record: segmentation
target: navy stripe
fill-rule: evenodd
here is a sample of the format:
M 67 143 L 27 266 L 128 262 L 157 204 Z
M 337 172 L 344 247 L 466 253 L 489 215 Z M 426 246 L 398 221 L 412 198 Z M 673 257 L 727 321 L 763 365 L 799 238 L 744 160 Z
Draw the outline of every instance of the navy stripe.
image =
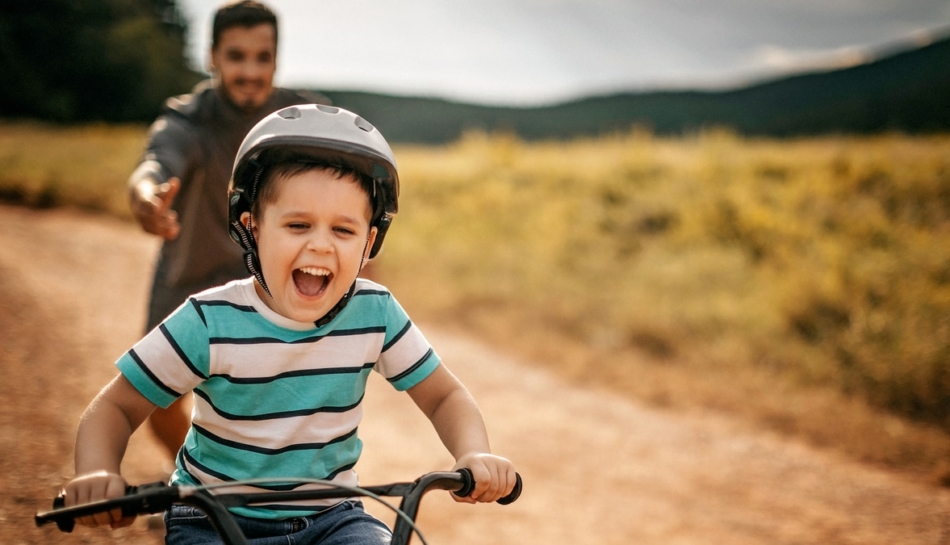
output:
M 213 441 L 224 446 L 238 450 L 253 452 L 268 455 L 275 455 L 293 451 L 308 450 L 318 450 L 330 445 L 343 442 L 356 435 L 357 430 L 356 428 L 345 434 L 323 443 L 303 443 L 290 445 L 277 449 L 270 449 L 246 444 L 224 439 L 193 423 L 192 427 L 196 432 Z
M 351 405 L 342 407 L 332 406 L 313 408 L 249 415 L 239 415 L 226 412 L 220 409 L 213 404 L 208 394 L 200 389 L 196 389 L 195 394 L 205 400 L 217 414 L 226 419 L 236 421 L 259 421 L 284 418 L 288 418 L 313 415 L 319 413 L 343 413 L 354 409 L 359 406 L 363 399 L 363 396 L 356 402 Z
M 331 331 L 324 335 L 303 338 L 291 341 L 270 337 L 237 338 L 229 337 L 212 337 L 208 340 L 210 344 L 227 344 L 240 345 L 263 344 L 302 344 L 315 343 L 327 337 L 336 336 L 340 337 L 345 336 L 357 336 L 372 333 L 384 333 L 386 329 L 385 326 L 370 326 L 370 327 L 351 329 L 344 329 Z
M 387 351 L 390 348 L 397 342 L 409 331 L 412 326 L 412 321 L 407 321 L 403 328 L 397 333 L 395 337 L 383 346 L 382 351 L 383 352 Z
M 241 305 L 225 300 L 209 300 L 205 301 L 196 301 L 196 304 L 209 307 L 229 307 L 241 312 L 256 313 L 257 311 L 253 306 L 247 305 Z
M 195 366 L 187 355 L 182 349 L 168 330 L 164 323 L 158 325 L 161 332 L 169 344 L 183 362 L 193 374 L 203 379 L 209 378 Z
M 166 385 L 154 375 L 148 367 L 144 363 L 134 350 L 133 348 L 128 351 L 129 355 L 137 365 L 155 385 L 170 395 L 177 398 L 183 395 L 179 393 Z
M 207 327 L 207 320 L 202 310 L 199 302 L 194 298 L 189 298 L 189 302 L 195 310 L 204 325 Z
M 367 296 L 371 295 L 382 296 L 388 296 L 389 292 L 382 290 L 376 290 L 364 289 L 366 290 L 361 290 L 355 293 L 353 297 L 360 296 Z
M 407 376 L 413 372 L 426 362 L 433 353 L 433 349 L 431 347 L 422 358 L 415 363 L 408 369 L 396 376 L 386 379 L 390 382 L 393 383 Z
M 366 363 L 359 367 L 350 367 L 311 369 L 284 372 L 270 377 L 235 377 L 225 374 L 215 374 L 208 378 L 220 378 L 234 384 L 265 384 L 288 378 L 295 378 L 311 376 L 331 375 L 340 374 L 358 374 L 365 370 L 372 369 L 375 365 L 375 363 Z

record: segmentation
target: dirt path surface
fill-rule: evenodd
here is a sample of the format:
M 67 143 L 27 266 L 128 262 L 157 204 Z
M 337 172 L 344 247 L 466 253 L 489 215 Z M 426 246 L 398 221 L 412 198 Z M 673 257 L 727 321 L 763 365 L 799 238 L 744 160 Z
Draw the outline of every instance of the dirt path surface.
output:
M 464 380 L 478 400 L 491 430 L 495 451 L 514 459 L 525 480 L 525 495 L 510 507 L 456 505 L 442 493 L 427 496 L 420 521 L 429 543 L 447 545 L 519 543 L 609 544 L 646 543 L 669 544 L 950 543 L 950 491 L 923 485 L 770 435 L 752 434 L 722 418 L 670 413 L 638 405 L 604 392 L 580 389 L 481 344 L 420 323 L 450 368 Z M 120 531 L 80 529 L 68 537 L 50 528 L 33 528 L 32 513 L 45 508 L 56 489 L 71 473 L 71 450 L 76 421 L 86 404 L 114 373 L 113 361 L 141 334 L 148 280 L 157 243 L 127 223 L 65 211 L 40 212 L 0 206 L 5 239 L 0 248 L 0 398 L 0 488 L 0 543 L 161 543 L 161 532 L 149 529 L 146 519 Z M 364 484 L 410 479 L 426 471 L 447 468 L 451 463 L 431 429 L 406 398 L 375 379 L 367 396 L 366 424 L 360 429 L 367 447 L 359 468 Z M 133 437 L 124 471 L 131 482 L 155 480 L 162 472 L 151 438 L 141 431 Z M 370 509 L 390 520 L 378 506 Z

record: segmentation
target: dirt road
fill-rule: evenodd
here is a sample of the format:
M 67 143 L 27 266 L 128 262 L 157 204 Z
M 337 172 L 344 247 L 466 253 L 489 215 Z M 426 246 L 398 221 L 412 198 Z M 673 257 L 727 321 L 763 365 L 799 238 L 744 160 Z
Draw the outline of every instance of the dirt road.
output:
M 525 479 L 525 495 L 511 507 L 457 505 L 442 494 L 427 496 L 420 525 L 433 545 L 565 543 L 570 544 L 806 544 L 811 543 L 950 544 L 950 491 L 923 485 L 776 437 L 750 433 L 724 419 L 711 416 L 668 413 L 634 404 L 604 392 L 581 389 L 471 340 L 451 335 L 430 324 L 420 324 L 449 366 L 472 390 L 485 413 L 496 451 L 513 459 Z M 138 337 L 143 319 L 148 277 L 157 243 L 127 223 L 66 211 L 39 212 L 1 206 L 3 240 L 0 249 L 0 419 L 0 543 L 161 543 L 161 533 L 148 528 L 145 519 L 120 532 L 79 530 L 71 536 L 33 527 L 32 514 L 45 506 L 56 489 L 71 473 L 71 450 L 76 419 L 95 392 L 115 373 L 111 362 Z M 368 398 L 366 424 L 360 429 L 367 447 L 359 469 L 364 483 L 409 479 L 425 471 L 445 468 L 451 464 L 431 430 L 406 397 L 373 380 Z M 140 431 L 133 439 L 124 473 L 131 482 L 154 480 L 162 473 L 150 437 Z

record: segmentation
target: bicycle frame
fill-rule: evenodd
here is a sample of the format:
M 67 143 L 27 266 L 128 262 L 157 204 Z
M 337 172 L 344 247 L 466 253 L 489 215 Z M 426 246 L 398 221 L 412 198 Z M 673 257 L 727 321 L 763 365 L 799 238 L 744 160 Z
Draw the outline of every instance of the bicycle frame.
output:
M 38 527 L 54 521 L 62 532 L 71 532 L 76 518 L 121 508 L 124 517 L 164 512 L 173 504 L 191 505 L 203 511 L 226 545 L 247 545 L 247 541 L 228 509 L 272 502 L 320 499 L 341 499 L 358 496 L 377 498 L 386 497 L 401 498 L 393 531 L 392 545 L 408 545 L 414 530 L 425 544 L 425 541 L 414 524 L 423 495 L 430 490 L 448 490 L 462 496 L 470 494 L 475 485 L 470 471 L 463 469 L 457 472 L 433 472 L 425 474 L 414 481 L 362 487 L 344 487 L 328 483 L 327 488 L 315 490 L 211 494 L 205 487 L 167 485 L 161 482 L 127 488 L 126 494 L 117 498 L 64 508 L 62 495 L 55 500 L 53 510 L 36 514 L 35 522 Z M 521 495 L 522 481 L 518 474 L 516 485 L 512 493 L 496 502 L 507 506 Z M 235 482 L 228 485 L 248 484 L 248 482 Z M 295 478 L 279 482 L 298 482 Z

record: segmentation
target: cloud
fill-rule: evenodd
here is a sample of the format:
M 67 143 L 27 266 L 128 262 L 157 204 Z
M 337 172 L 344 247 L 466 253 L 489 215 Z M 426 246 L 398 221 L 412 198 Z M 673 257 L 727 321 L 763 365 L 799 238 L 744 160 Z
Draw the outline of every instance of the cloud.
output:
M 783 73 L 817 70 L 841 69 L 869 62 L 873 59 L 873 55 L 864 48 L 849 46 L 830 49 L 796 49 L 767 44 L 754 49 L 752 56 L 752 65 L 759 67 L 764 71 Z

